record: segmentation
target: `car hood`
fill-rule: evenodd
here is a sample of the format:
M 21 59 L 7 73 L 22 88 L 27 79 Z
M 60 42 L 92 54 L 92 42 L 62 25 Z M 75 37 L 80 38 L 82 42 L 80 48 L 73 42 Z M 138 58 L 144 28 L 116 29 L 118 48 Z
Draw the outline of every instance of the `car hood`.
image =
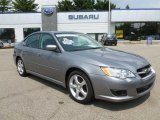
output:
M 136 72 L 137 70 L 138 69 L 143 67 L 149 64 L 149 62 L 145 59 L 142 57 L 138 55 L 133 54 L 121 51 L 111 49 L 107 48 L 103 48 L 101 49 L 95 49 L 79 51 L 72 52 L 72 55 L 76 57 L 79 61 L 88 62 L 86 63 L 93 64 L 99 66 L 113 67 L 120 68 L 128 69 L 132 71 L 132 72 Z

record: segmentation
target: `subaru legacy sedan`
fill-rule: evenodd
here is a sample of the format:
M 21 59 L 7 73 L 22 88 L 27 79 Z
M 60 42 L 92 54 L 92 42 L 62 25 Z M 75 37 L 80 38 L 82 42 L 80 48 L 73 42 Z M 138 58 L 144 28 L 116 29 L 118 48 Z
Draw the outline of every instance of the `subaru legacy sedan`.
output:
M 125 52 L 107 48 L 104 47 L 92 38 L 84 34 L 75 32 L 55 32 L 37 32 L 32 34 L 27 37 L 20 43 L 15 45 L 14 52 L 14 59 L 17 66 L 17 70 L 20 76 L 25 76 L 28 74 L 32 74 L 55 83 L 64 87 L 67 88 L 72 99 L 80 103 L 84 104 L 89 102 L 94 99 L 99 99 L 117 102 L 132 100 L 144 95 L 150 92 L 153 87 L 155 79 L 155 72 L 150 63 L 145 59 L 141 56 Z

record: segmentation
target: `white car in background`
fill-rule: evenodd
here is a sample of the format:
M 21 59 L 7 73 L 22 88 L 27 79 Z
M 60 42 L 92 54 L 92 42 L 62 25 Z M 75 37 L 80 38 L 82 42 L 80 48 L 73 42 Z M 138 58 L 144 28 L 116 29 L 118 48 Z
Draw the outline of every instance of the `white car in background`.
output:
M 14 45 L 14 43 L 9 42 L 9 40 L 6 41 L 2 40 L 4 41 L 0 40 L 0 48 L 11 47 L 15 46 Z

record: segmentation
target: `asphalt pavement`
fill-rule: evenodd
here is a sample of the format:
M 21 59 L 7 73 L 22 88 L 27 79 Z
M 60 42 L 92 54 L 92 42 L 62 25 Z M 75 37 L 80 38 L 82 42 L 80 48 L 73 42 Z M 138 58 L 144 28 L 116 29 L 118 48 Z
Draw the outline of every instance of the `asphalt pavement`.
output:
M 138 54 L 146 58 L 151 63 L 157 74 L 157 78 L 155 84 L 155 85 L 150 94 L 145 95 L 145 96 L 138 99 L 126 102 L 119 103 L 107 102 L 109 101 L 96 100 L 91 103 L 87 105 L 83 105 L 75 102 L 69 97 L 67 90 L 62 87 L 55 84 L 47 81 L 43 79 L 30 75 L 27 77 L 20 77 L 16 71 L 16 67 L 13 61 L 13 49 L 0 49 L 0 120 L 159 120 L 160 118 L 160 71 L 160 44 L 151 45 L 139 44 L 129 44 L 123 45 L 109 47 L 116 49 Z

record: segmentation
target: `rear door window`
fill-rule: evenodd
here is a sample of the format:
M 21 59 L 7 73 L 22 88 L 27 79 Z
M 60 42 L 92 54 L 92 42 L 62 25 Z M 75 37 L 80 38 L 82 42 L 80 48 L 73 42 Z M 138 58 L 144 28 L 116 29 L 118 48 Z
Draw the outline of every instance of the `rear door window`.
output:
M 27 38 L 26 38 L 25 42 L 26 40 L 26 45 L 27 47 L 36 48 L 38 49 L 40 45 L 40 34 L 36 33 L 38 34 L 34 34 L 30 36 Z

